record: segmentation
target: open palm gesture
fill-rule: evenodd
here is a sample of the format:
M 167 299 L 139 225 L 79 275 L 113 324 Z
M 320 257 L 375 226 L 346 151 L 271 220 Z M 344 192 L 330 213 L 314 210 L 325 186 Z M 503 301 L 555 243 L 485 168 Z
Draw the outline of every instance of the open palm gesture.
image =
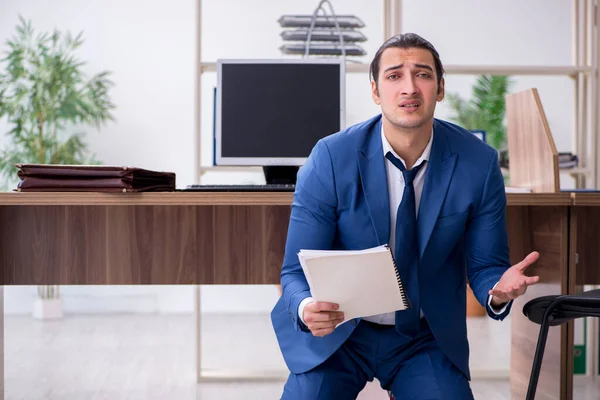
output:
M 528 286 L 535 284 L 539 281 L 539 276 L 526 276 L 525 272 L 528 267 L 537 261 L 539 257 L 539 253 L 534 251 L 528 255 L 520 262 L 514 265 L 505 271 L 495 288 L 491 289 L 488 294 L 492 296 L 492 304 L 494 305 L 506 303 L 517 298 L 525 293 Z

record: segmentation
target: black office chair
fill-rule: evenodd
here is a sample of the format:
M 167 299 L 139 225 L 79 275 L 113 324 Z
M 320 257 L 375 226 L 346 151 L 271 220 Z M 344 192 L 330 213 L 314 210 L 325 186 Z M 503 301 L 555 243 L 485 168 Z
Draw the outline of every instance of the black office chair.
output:
M 538 381 L 549 327 L 560 325 L 574 319 L 584 317 L 600 317 L 600 289 L 589 291 L 574 295 L 552 295 L 539 297 L 531 300 L 524 305 L 523 312 L 528 319 L 536 323 L 541 325 L 527 393 L 526 400 L 533 400 L 535 396 Z

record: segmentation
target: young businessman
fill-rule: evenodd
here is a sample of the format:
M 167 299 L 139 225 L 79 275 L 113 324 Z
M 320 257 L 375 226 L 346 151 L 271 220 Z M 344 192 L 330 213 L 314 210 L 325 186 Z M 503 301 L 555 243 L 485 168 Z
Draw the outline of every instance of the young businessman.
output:
M 539 279 L 524 275 L 525 269 L 540 256 L 534 251 L 518 264 L 510 267 L 505 218 L 506 197 L 496 151 L 462 128 L 434 118 L 435 104 L 444 98 L 443 68 L 438 53 L 429 42 L 414 33 L 393 36 L 380 47 L 371 64 L 372 98 L 381 108 L 382 114 L 319 141 L 299 173 L 294 198 L 281 277 L 283 294 L 272 312 L 272 322 L 285 360 L 291 372 L 283 391 L 283 400 L 354 399 L 368 381 L 376 378 L 399 399 L 424 400 L 428 399 L 461 400 L 472 399 L 468 361 L 469 355 L 466 327 L 466 285 L 467 279 L 478 301 L 486 307 L 490 317 L 501 321 L 509 313 L 512 301 Z M 388 243 L 392 248 L 412 306 L 408 310 L 356 319 L 334 328 L 342 319 L 343 311 L 335 304 L 313 301 L 297 255 L 299 249 L 363 249 Z

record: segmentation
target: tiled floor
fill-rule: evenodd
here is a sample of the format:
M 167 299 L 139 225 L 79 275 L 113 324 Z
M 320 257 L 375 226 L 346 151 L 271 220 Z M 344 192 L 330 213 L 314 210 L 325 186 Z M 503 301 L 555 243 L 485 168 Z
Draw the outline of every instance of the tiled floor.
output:
M 193 316 L 148 316 L 115 315 L 111 316 L 67 316 L 64 320 L 42 322 L 26 317 L 5 317 L 5 400 L 63 399 L 68 400 L 96 399 L 127 400 L 255 399 L 259 400 L 279 398 L 284 380 L 245 382 L 211 382 L 195 383 L 195 337 Z M 268 316 L 264 315 L 249 316 L 207 315 L 202 320 L 202 358 L 204 369 L 246 369 L 285 373 L 285 366 L 277 347 Z M 508 337 L 510 322 L 499 323 L 487 318 L 469 320 L 472 354 L 471 363 L 475 378 L 472 385 L 476 399 L 495 400 L 509 400 L 509 386 L 507 378 L 489 379 L 490 375 L 506 376 L 509 364 Z M 579 399 L 598 399 L 599 384 L 586 382 L 577 385 Z M 361 400 L 385 399 L 384 393 L 374 384 L 370 384 L 360 396 Z

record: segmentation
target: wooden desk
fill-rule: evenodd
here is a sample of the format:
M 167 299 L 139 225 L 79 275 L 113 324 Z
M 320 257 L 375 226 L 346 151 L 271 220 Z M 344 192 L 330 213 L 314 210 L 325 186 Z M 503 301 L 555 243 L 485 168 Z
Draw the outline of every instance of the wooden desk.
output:
M 0 193 L 0 264 L 2 268 L 1 285 L 51 285 L 187 284 L 278 284 L 292 197 L 291 193 L 178 193 L 113 194 L 81 193 Z M 585 202 L 596 204 L 594 199 L 562 193 L 551 194 L 508 194 L 507 220 L 512 262 L 517 262 L 534 249 L 541 252 L 540 262 L 530 271 L 540 275 L 541 283 L 528 291 L 525 297 L 517 301 L 512 310 L 512 347 L 511 388 L 514 398 L 524 398 L 539 327 L 529 322 L 521 312 L 524 303 L 535 296 L 570 292 L 574 287 L 569 279 L 576 271 L 574 267 L 575 255 L 568 250 L 577 242 L 569 232 L 576 228 L 585 236 L 598 228 L 577 224 L 570 215 L 573 206 L 577 217 L 588 219 L 591 208 L 583 212 L 579 206 Z M 539 385 L 540 398 L 568 398 L 572 384 L 573 335 L 571 326 L 551 328 Z
M 509 235 L 510 258 L 513 265 L 521 260 L 532 251 L 537 250 L 541 254 L 538 262 L 528 269 L 527 275 L 540 275 L 540 281 L 537 285 L 530 287 L 525 295 L 515 300 L 511 313 L 511 365 L 510 369 L 511 399 L 525 399 L 540 326 L 529 321 L 522 313 L 523 306 L 530 299 L 544 295 L 568 293 L 569 259 L 569 226 L 570 222 L 569 213 L 572 202 L 571 195 L 564 193 L 543 195 L 554 201 L 542 201 L 525 205 L 508 205 L 507 210 L 507 227 Z M 536 395 L 536 399 L 567 399 L 572 397 L 567 394 L 572 392 L 572 380 L 573 338 L 571 326 L 550 327 Z M 527 194 L 532 198 L 539 195 Z
M 132 284 L 274 284 L 278 282 L 292 196 L 288 193 L 264 194 L 241 193 L 221 194 L 204 193 L 106 194 L 87 193 L 81 194 L 58 193 L 52 194 L 22 193 L 2 193 L 0 197 L 0 261 L 3 285 L 38 285 L 45 284 L 68 285 L 98 284 L 107 285 Z

